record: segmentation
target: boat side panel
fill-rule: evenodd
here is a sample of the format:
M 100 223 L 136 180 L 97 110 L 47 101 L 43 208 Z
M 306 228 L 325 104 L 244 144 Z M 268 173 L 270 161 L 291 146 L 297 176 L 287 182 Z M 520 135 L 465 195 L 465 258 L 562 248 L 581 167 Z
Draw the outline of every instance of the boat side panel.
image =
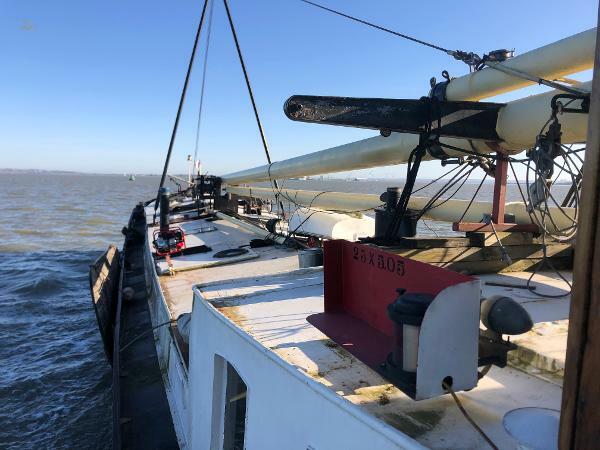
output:
M 194 301 L 190 347 L 190 362 L 191 448 L 197 449 L 216 448 L 212 431 L 215 423 L 219 423 L 223 419 L 212 415 L 221 408 L 213 408 L 213 403 L 214 387 L 219 385 L 221 380 L 214 380 L 215 359 L 221 357 L 233 365 L 248 387 L 245 445 L 246 450 L 263 450 L 289 448 L 315 449 L 363 449 L 367 448 L 388 449 L 412 449 L 423 448 L 419 443 L 379 421 L 375 421 L 357 407 L 338 398 L 326 389 L 293 368 L 277 362 L 279 358 L 269 350 L 256 344 L 251 337 L 243 333 L 196 294 Z
M 182 449 L 189 448 L 189 409 L 187 405 L 189 400 L 187 370 L 180 353 L 177 349 L 177 345 L 169 329 L 171 325 L 162 325 L 170 323 L 171 317 L 155 269 L 154 261 L 148 238 L 144 251 L 147 292 L 153 327 L 157 327 L 154 331 L 155 343 L 160 367 L 179 444 Z

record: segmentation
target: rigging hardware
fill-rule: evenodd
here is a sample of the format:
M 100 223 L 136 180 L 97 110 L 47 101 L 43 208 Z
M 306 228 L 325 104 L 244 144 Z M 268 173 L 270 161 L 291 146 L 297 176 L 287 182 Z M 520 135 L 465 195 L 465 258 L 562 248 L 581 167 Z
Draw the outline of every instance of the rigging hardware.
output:
M 556 158 L 563 155 L 564 151 L 561 144 L 561 125 L 558 120 L 558 114 L 569 113 L 586 114 L 589 110 L 589 95 L 556 94 L 551 101 L 551 107 L 552 111 L 550 119 L 546 125 L 548 129 L 546 133 L 540 133 L 537 138 L 535 147 L 527 151 L 526 155 L 535 166 L 536 176 L 534 181 L 528 188 L 529 200 L 527 204 L 530 212 L 547 200 L 554 172 L 555 162 Z M 581 100 L 579 108 L 571 107 L 567 106 L 575 100 Z M 572 201 L 573 193 L 569 194 L 569 201 Z M 574 181 L 574 185 L 578 185 L 577 176 Z M 564 103 L 565 99 L 569 101 Z

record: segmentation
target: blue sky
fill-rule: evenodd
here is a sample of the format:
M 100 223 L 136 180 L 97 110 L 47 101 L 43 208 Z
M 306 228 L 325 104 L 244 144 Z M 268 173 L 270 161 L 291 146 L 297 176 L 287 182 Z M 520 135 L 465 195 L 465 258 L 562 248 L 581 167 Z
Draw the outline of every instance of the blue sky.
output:
M 160 173 L 202 4 L 202 0 L 53 0 L 4 0 L 0 17 L 0 48 L 3 63 L 0 73 L 0 167 L 74 170 L 92 172 Z M 282 112 L 283 101 L 293 94 L 310 94 L 402 98 L 417 98 L 428 93 L 428 79 L 446 69 L 455 77 L 469 70 L 446 55 L 316 9 L 295 0 L 229 0 L 274 161 L 375 135 L 370 131 L 289 122 Z M 515 48 L 518 54 L 595 26 L 598 4 L 594 0 L 550 1 L 516 1 L 404 2 L 388 0 L 321 0 L 323 4 L 449 48 L 484 52 L 498 48 Z M 200 144 L 200 158 L 209 172 L 219 174 L 266 163 L 222 4 L 216 0 Z M 194 147 L 202 58 L 200 54 L 192 79 L 173 159 L 173 172 L 186 172 L 185 157 Z M 357 175 L 402 177 L 404 167 L 363 170 Z M 502 97 L 506 100 L 542 90 L 533 88 Z M 428 163 L 425 174 L 436 175 L 439 165 Z M 578 76 L 583 80 L 591 78 L 590 72 Z

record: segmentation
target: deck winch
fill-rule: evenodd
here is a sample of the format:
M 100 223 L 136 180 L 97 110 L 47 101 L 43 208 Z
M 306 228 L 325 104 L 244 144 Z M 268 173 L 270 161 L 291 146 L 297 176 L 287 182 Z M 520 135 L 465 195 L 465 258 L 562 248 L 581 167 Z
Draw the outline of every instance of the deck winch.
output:
M 388 187 L 386 191 L 380 196 L 380 200 L 385 203 L 385 207 L 381 208 L 375 208 L 375 239 L 380 240 L 385 239 L 390 228 L 397 214 L 398 210 L 400 197 L 402 190 L 397 187 Z M 401 221 L 393 238 L 412 237 L 416 236 L 416 230 L 418 215 L 416 211 L 406 210 L 402 215 Z
M 156 251 L 157 256 L 166 256 L 182 252 L 186 248 L 184 231 L 179 227 L 171 227 L 169 221 L 169 204 L 170 190 L 163 186 L 159 191 L 160 225 L 159 229 L 154 231 L 153 236 L 153 245 Z
M 394 344 L 391 355 L 387 362 L 394 367 L 399 372 L 408 376 L 416 374 L 418 355 L 420 329 L 428 306 L 433 302 L 434 296 L 430 294 L 416 293 L 407 293 L 404 288 L 397 288 L 398 297 L 394 302 L 389 304 L 387 308 L 388 315 L 390 319 L 394 324 Z

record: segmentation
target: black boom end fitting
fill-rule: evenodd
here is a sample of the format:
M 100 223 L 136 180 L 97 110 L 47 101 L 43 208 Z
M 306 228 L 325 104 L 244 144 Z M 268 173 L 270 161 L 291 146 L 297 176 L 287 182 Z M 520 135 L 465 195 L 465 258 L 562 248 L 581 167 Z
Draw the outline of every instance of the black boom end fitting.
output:
M 430 130 L 433 135 L 483 140 L 497 142 L 501 141 L 496 132 L 497 113 L 505 104 L 464 101 L 458 102 L 442 101 L 425 97 L 418 99 L 391 99 L 296 95 L 289 98 L 284 105 L 284 112 L 289 119 L 302 122 L 372 129 L 380 131 L 382 135 L 387 136 L 392 132 L 421 133 Z

